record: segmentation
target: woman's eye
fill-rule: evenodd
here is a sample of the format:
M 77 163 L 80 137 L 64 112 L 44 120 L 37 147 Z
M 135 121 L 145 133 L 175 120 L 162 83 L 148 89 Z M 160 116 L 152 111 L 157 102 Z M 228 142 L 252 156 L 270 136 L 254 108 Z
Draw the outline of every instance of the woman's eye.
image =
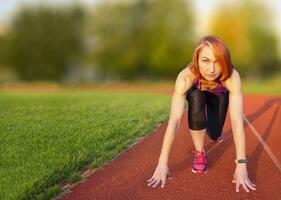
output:
M 209 61 L 207 60 L 203 60 L 203 62 L 207 63 Z

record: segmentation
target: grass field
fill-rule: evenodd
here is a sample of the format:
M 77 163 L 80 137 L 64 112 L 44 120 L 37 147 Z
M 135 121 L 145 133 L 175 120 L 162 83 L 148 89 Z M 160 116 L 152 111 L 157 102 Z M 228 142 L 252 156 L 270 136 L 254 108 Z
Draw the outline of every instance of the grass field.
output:
M 40 194 L 35 198 L 40 199 L 48 198 L 44 195 L 44 189 L 49 188 L 49 198 L 59 192 L 57 188 L 49 186 L 54 185 L 66 177 L 73 176 L 74 172 L 83 166 L 90 163 L 93 167 L 97 167 L 111 159 L 131 144 L 135 142 L 138 137 L 145 135 L 154 129 L 156 125 L 166 120 L 168 116 L 170 103 L 170 98 L 166 95 L 124 93 L 109 93 L 93 92 L 91 93 L 59 93 L 47 94 L 41 93 L 37 94 L 27 93 L 0 93 L 0 175 L 1 179 L 0 184 L 0 199 L 31 199 Z

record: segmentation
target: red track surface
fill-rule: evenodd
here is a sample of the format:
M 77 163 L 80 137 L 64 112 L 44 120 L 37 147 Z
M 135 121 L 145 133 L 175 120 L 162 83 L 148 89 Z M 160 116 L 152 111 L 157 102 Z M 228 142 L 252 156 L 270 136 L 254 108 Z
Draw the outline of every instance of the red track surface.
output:
M 160 184 L 155 188 L 147 186 L 147 181 L 152 175 L 157 164 L 167 123 L 163 124 L 141 141 L 122 153 L 114 160 L 103 167 L 98 169 L 85 180 L 71 188 L 69 192 L 62 194 L 59 199 L 63 200 L 114 199 L 114 200 L 121 199 L 185 199 L 253 199 L 257 200 L 260 199 L 281 199 L 281 173 L 271 159 L 248 125 L 244 123 L 247 141 L 247 155 L 249 162 L 247 166 L 250 180 L 257 185 L 256 190 L 246 193 L 241 184 L 239 193 L 235 193 L 235 184 L 231 182 L 235 168 L 234 160 L 235 158 L 235 148 L 233 142 L 230 120 L 228 114 L 223 133 L 224 137 L 223 143 L 213 144 L 206 136 L 206 147 L 209 167 L 207 174 L 192 174 L 191 169 L 193 144 L 188 131 L 187 116 L 186 111 L 182 118 L 180 131 L 173 143 L 169 158 L 169 168 L 173 179 L 167 179 L 165 188 L 160 188 Z M 248 95 L 250 96 L 244 96 L 244 112 L 246 117 L 254 127 L 275 155 L 280 162 L 281 160 L 281 111 L 280 107 L 281 99 L 277 97 Z

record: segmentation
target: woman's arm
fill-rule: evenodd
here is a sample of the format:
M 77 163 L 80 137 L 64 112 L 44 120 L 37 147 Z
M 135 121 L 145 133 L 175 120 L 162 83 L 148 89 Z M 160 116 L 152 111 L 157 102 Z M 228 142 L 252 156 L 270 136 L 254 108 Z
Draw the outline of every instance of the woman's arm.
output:
M 228 81 L 227 83 L 227 87 L 229 91 L 229 112 L 231 121 L 231 125 L 232 129 L 234 142 L 236 150 L 236 159 L 242 159 L 246 158 L 246 151 L 245 153 L 246 146 L 246 142 L 244 129 L 243 122 L 243 99 L 241 87 L 241 80 L 239 75 L 237 71 L 235 70 L 234 70 L 232 75 Z
M 156 187 L 161 180 L 162 182 L 161 186 L 163 189 L 166 181 L 167 175 L 169 175 L 168 162 L 169 153 L 176 134 L 177 134 L 180 124 L 181 117 L 184 111 L 185 104 L 186 92 L 192 86 L 193 82 L 193 77 L 191 73 L 188 68 L 187 68 L 180 72 L 176 80 L 175 87 L 172 97 L 170 114 L 167 128 L 166 129 L 163 141 L 161 152 L 159 159 L 158 164 L 151 178 L 146 181 L 149 181 L 148 186 Z
M 165 133 L 162 146 L 161 153 L 159 159 L 159 164 L 165 164 L 165 166 L 168 162 L 168 159 L 171 146 L 175 137 L 178 132 L 179 127 L 181 118 L 184 111 L 186 95 L 186 91 L 192 86 L 193 82 L 193 80 L 191 76 L 186 77 L 185 72 L 186 74 L 186 71 L 182 71 L 178 76 L 175 83 L 175 88 L 172 96 L 171 107 L 168 124 Z
M 229 91 L 229 112 L 230 116 L 234 142 L 236 151 L 236 159 L 246 159 L 246 141 L 245 132 L 243 124 L 243 98 L 241 86 L 241 80 L 238 73 L 235 69 L 231 76 L 225 83 Z M 255 191 L 255 185 L 249 180 L 246 165 L 246 163 L 237 163 L 233 182 L 236 183 L 236 192 L 239 192 L 239 188 L 241 183 L 245 191 L 249 192 L 248 187 Z

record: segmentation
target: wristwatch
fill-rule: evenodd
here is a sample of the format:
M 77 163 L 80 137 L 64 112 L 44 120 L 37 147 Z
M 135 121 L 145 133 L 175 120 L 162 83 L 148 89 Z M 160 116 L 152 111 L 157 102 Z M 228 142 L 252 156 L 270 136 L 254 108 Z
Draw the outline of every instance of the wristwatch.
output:
M 236 165 L 238 163 L 247 163 L 247 159 L 236 159 L 235 161 Z

